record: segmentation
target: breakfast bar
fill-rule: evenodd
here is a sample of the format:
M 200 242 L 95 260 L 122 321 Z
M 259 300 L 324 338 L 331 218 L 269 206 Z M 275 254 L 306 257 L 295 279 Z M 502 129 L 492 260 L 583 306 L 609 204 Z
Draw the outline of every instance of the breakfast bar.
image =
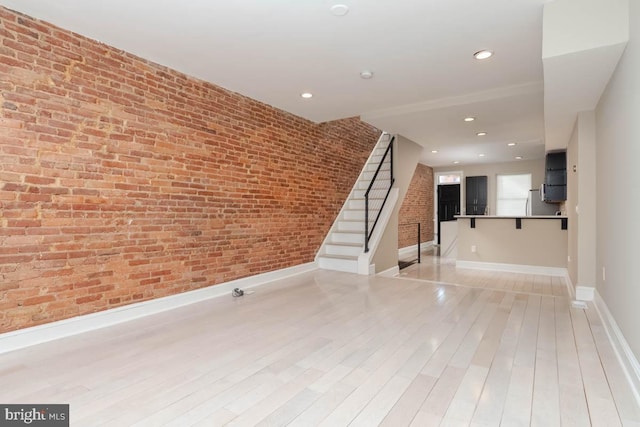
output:
M 514 270 L 520 267 L 546 269 L 553 271 L 566 268 L 568 248 L 568 221 L 566 216 L 488 216 L 462 215 L 456 217 L 455 225 L 451 224 L 444 229 L 448 234 L 455 233 L 455 235 L 441 236 L 443 241 L 455 242 L 455 254 L 456 264 L 461 267 L 479 267 L 483 265 L 497 265 L 512 266 Z

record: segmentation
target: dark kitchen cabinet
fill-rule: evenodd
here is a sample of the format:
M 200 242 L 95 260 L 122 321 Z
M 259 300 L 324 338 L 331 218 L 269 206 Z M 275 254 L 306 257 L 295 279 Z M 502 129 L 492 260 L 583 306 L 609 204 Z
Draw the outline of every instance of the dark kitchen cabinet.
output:
M 465 189 L 466 193 L 465 197 L 466 203 L 466 215 L 485 215 L 487 206 L 487 176 L 472 176 L 466 177 L 465 184 Z
M 567 180 L 566 165 L 566 151 L 559 152 L 551 152 L 546 155 L 545 164 L 545 183 L 544 187 L 543 200 L 547 202 L 561 202 L 566 200 L 566 184 Z

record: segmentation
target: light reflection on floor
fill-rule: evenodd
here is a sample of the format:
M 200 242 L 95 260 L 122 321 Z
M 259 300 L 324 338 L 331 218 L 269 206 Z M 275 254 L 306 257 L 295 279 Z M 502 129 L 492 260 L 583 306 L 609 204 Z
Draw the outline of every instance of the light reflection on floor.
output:
M 567 285 L 563 277 L 534 274 L 467 269 L 456 267 L 455 259 L 440 258 L 437 247 L 433 246 L 421 252 L 421 262 L 402 269 L 397 277 L 403 279 L 414 279 L 443 284 L 520 292 L 531 294 L 561 296 L 568 296 Z M 412 254 L 402 261 L 416 259 L 418 255 Z

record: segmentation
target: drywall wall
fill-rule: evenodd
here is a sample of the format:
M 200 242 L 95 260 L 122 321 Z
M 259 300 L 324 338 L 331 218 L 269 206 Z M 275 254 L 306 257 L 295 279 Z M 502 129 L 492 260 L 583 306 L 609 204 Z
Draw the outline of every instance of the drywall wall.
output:
M 543 49 L 545 144 L 547 151 L 566 148 L 577 114 L 582 111 L 590 111 L 594 109 L 619 60 L 628 39 L 628 0 L 559 0 L 545 3 L 543 15 Z
M 640 181 L 640 107 L 640 2 L 631 0 L 629 14 L 630 37 L 625 51 L 596 109 L 597 203 L 597 290 L 620 328 L 636 357 L 640 359 L 640 335 L 638 305 L 640 298 L 640 263 L 638 259 L 638 243 L 640 239 L 640 223 L 637 216 L 640 211 L 640 199 L 637 195 Z
M 628 38 L 628 28 L 627 24 L 629 1 L 625 0 L 558 0 L 544 4 L 543 27 L 543 58 L 564 55 L 572 53 L 626 42 Z
M 568 222 L 570 226 L 568 230 L 568 255 L 567 268 L 571 282 L 574 288 L 578 282 L 578 266 L 580 261 L 578 254 L 578 217 L 576 208 L 579 204 L 579 176 L 581 172 L 581 168 L 579 167 L 578 154 L 580 148 L 578 140 L 578 127 L 577 120 L 567 147 L 567 199 L 563 206 L 563 211 L 568 218 Z
M 565 204 L 565 211 L 570 220 L 569 243 L 569 254 L 568 269 L 573 286 L 595 288 L 596 282 L 596 143 L 595 115 L 593 111 L 578 113 L 575 127 L 568 145 L 567 154 L 567 200 Z
M 575 168 L 580 168 L 578 189 L 579 195 L 577 222 L 578 234 L 578 275 L 577 286 L 596 288 L 596 213 L 597 205 L 596 200 L 597 196 L 596 183 L 596 141 L 595 114 L 592 110 L 578 113 L 577 125 L 578 129 L 578 164 Z M 573 165 L 568 165 L 568 174 L 572 173 Z

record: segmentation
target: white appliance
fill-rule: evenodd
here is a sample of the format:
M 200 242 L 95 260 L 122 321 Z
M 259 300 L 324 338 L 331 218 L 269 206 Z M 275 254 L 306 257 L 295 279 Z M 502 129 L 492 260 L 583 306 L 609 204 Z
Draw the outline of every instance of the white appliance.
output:
M 527 201 L 526 206 L 526 216 L 550 216 L 555 215 L 559 210 L 559 205 L 551 203 L 544 202 L 542 199 L 543 196 L 540 189 L 530 189 L 529 192 Z

